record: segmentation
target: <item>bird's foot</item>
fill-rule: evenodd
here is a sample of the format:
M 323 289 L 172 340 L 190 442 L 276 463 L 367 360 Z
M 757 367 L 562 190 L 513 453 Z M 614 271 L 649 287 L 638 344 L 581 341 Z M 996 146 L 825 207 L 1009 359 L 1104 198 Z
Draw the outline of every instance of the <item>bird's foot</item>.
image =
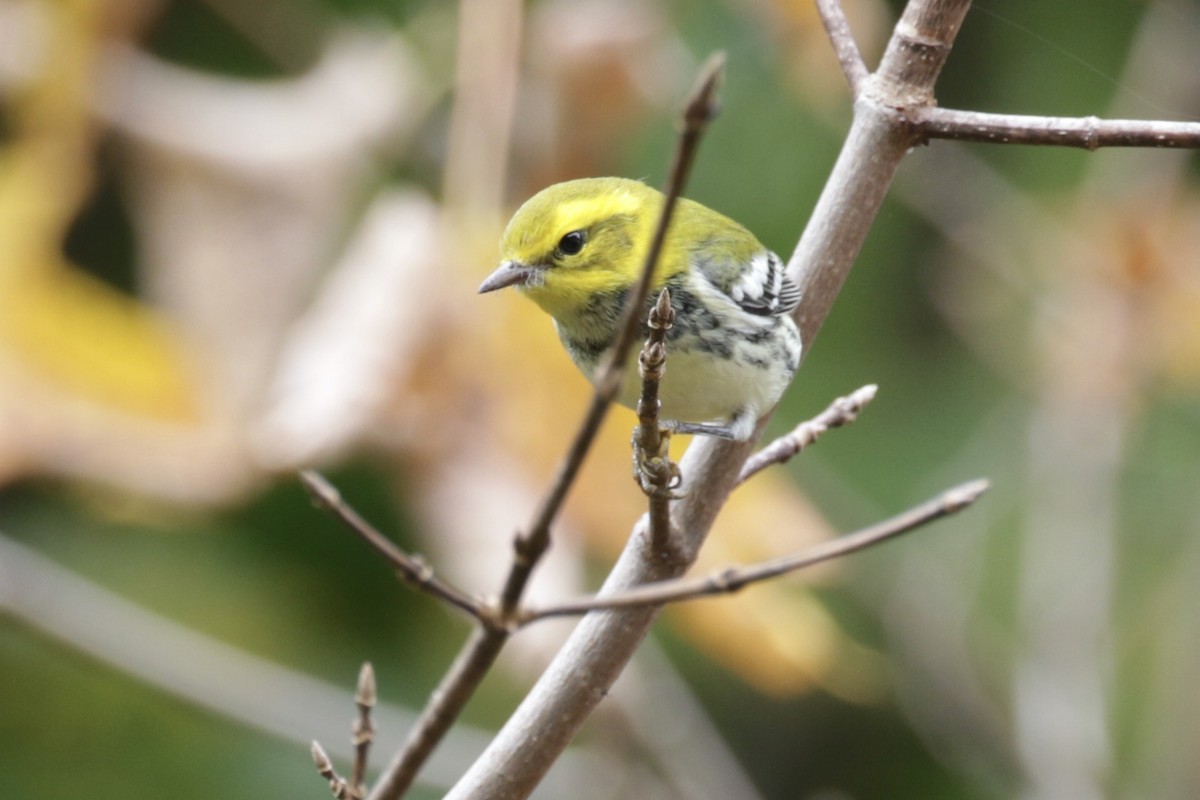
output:
M 640 440 L 640 429 L 635 429 L 632 441 L 634 479 L 647 496 L 657 496 L 664 495 L 669 499 L 681 499 L 685 494 L 675 491 L 682 483 L 682 474 L 677 464 L 669 458 L 668 449 L 671 430 L 660 428 L 658 452 L 650 453 L 644 448 Z

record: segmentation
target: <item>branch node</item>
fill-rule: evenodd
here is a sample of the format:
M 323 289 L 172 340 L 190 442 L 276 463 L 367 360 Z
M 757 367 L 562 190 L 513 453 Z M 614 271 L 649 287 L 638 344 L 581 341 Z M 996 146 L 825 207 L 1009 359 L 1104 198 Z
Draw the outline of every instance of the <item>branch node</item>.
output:
M 318 508 L 325 510 L 333 510 L 341 501 L 340 492 L 321 475 L 313 470 L 303 470 L 298 474 L 302 484 L 308 493 L 314 505 Z
M 409 568 L 397 571 L 401 581 L 408 585 L 418 587 L 432 580 L 435 574 L 433 569 L 420 554 L 412 553 L 409 558 Z
M 513 534 L 513 561 L 514 565 L 523 568 L 531 567 L 535 556 L 539 552 L 532 541 L 532 537 L 519 530 Z
M 1095 152 L 1100 146 L 1099 129 L 1101 121 L 1097 116 L 1089 116 L 1084 118 L 1083 122 L 1085 127 L 1084 138 L 1084 147 L 1090 152 Z
M 742 584 L 737 581 L 737 568 L 730 566 L 711 574 L 710 582 L 715 592 L 726 593 L 733 592 L 740 588 Z
M 361 516 L 324 477 L 314 471 L 307 470 L 300 473 L 300 480 L 318 506 L 330 512 L 352 532 L 365 542 L 395 570 L 402 581 L 412 587 L 432 595 L 478 619 L 482 619 L 485 611 L 474 598 L 436 577 L 432 568 L 419 557 L 407 553 L 388 539 Z

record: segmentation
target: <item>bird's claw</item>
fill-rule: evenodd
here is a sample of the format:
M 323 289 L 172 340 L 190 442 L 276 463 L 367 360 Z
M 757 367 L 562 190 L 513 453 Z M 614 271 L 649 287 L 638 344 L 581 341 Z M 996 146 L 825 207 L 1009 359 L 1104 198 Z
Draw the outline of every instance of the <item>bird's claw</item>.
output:
M 671 500 L 683 498 L 684 493 L 675 491 L 682 485 L 682 474 L 678 465 L 669 458 L 668 450 L 670 430 L 660 429 L 659 450 L 656 454 L 649 454 L 640 443 L 639 431 L 635 430 L 632 443 L 633 459 L 633 475 L 641 490 L 648 496 L 657 496 L 664 495 Z

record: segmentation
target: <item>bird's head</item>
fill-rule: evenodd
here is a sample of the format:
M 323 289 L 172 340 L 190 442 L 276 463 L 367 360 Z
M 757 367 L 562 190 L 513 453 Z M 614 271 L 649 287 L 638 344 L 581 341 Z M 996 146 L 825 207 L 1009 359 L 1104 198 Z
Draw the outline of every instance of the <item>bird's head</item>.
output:
M 645 254 L 650 234 L 661 210 L 663 198 L 660 192 L 638 181 L 616 178 L 594 178 L 570 181 L 550 186 L 529 199 L 514 215 L 501 238 L 501 265 L 479 287 L 480 294 L 514 285 L 554 317 L 559 318 L 585 306 L 596 294 L 606 294 L 628 288 L 636 282 Z

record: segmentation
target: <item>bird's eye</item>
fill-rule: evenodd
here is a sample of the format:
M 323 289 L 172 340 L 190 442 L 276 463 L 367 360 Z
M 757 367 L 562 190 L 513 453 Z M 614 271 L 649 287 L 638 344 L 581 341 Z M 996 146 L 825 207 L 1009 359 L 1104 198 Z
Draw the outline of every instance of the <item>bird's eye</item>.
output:
M 567 256 L 578 254 L 582 249 L 586 240 L 585 232 L 581 230 L 577 230 L 565 234 L 560 240 L 557 248 L 560 253 Z

